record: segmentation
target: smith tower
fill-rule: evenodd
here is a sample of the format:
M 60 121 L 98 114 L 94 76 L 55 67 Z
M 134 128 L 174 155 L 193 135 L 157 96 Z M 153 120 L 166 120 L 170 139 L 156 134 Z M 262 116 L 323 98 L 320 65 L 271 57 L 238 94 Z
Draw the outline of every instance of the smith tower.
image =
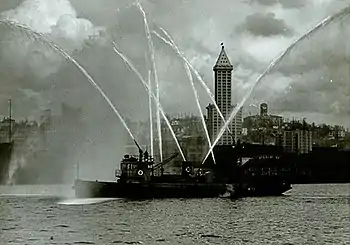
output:
M 213 68 L 214 73 L 215 89 L 215 100 L 221 112 L 226 120 L 229 118 L 230 114 L 234 107 L 232 105 L 232 75 L 233 67 L 229 60 L 224 47 L 223 43 L 221 43 L 221 51 L 217 60 Z M 240 139 L 241 135 L 242 127 L 242 109 L 237 114 L 230 126 L 231 134 L 227 129 L 218 143 L 218 145 L 232 145 L 236 140 Z M 211 140 L 213 142 L 218 134 L 223 124 L 222 118 L 220 116 L 217 112 L 215 107 L 211 104 L 207 107 L 208 113 L 208 118 L 207 125 Z

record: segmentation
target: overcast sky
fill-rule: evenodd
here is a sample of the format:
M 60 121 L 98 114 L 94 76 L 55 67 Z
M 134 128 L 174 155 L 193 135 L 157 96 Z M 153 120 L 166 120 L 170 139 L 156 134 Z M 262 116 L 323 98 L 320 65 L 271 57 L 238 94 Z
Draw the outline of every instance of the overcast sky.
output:
M 276 57 L 294 41 L 325 18 L 347 7 L 347 1 L 335 0 L 223 0 L 216 1 L 201 0 L 141 0 L 151 29 L 159 31 L 158 26 L 163 27 L 174 39 L 180 49 L 199 72 L 209 86 L 213 87 L 213 67 L 220 51 L 220 43 L 224 42 L 227 53 L 234 67 L 233 104 L 242 99 L 254 80 L 269 64 Z M 13 0 L 0 2 L 1 18 L 16 21 L 50 37 L 80 62 L 107 94 L 125 118 L 145 118 L 148 114 L 148 96 L 137 77 L 113 51 L 110 42 L 114 40 L 122 51 L 129 57 L 146 80 L 150 67 L 148 45 L 141 13 L 131 0 L 101 0 L 97 1 L 77 0 Z M 121 157 L 125 150 L 115 144 L 124 141 L 123 130 L 118 119 L 102 98 L 93 88 L 75 66 L 67 62 L 46 46 L 20 31 L 0 25 L 0 114 L 6 114 L 7 100 L 13 98 L 13 113 L 16 118 L 39 118 L 42 109 L 50 108 L 58 112 L 62 101 L 74 106 L 81 107 L 90 130 L 89 136 L 99 147 L 88 148 L 85 160 L 95 166 L 93 159 L 104 159 L 108 166 L 114 166 L 119 158 L 103 144 L 114 145 Z M 263 80 L 245 106 L 245 112 L 258 113 L 257 105 L 263 102 L 269 102 L 270 112 L 290 117 L 307 118 L 311 121 L 343 124 L 350 126 L 350 71 L 348 42 L 350 21 L 348 17 L 323 29 L 299 45 Z M 160 84 L 161 101 L 167 113 L 198 113 L 191 88 L 181 60 L 170 48 L 156 37 L 152 35 L 155 49 L 156 63 Z M 210 101 L 200 83 L 195 79 L 203 110 Z M 110 168 L 96 170 L 93 175 L 110 176 Z
M 346 7 L 346 1 L 322 0 L 256 0 L 236 1 L 222 0 L 217 2 L 197 0 L 165 1 L 150 0 L 141 2 L 146 12 L 151 30 L 158 30 L 157 25 L 166 29 L 173 37 L 181 50 L 199 72 L 210 87 L 214 84 L 212 68 L 220 50 L 220 43 L 224 42 L 229 57 L 234 65 L 234 104 L 241 99 L 257 75 L 266 68 L 269 63 L 295 40 L 326 17 Z M 134 63 L 146 80 L 148 70 L 151 66 L 146 57 L 148 49 L 142 18 L 139 10 L 128 1 L 38 0 L 0 2 L 1 17 L 17 21 L 30 27 L 36 31 L 47 34 L 78 60 L 85 67 L 119 107 L 126 117 L 138 117 L 140 112 L 146 115 L 144 106 L 147 96 L 136 76 L 128 70 L 118 56 L 114 54 L 109 44 L 109 39 L 116 40 L 120 48 Z M 339 72 L 341 66 L 347 64 L 344 58 L 342 64 L 337 64 L 337 71 L 323 60 L 338 59 L 338 55 L 344 55 L 346 49 L 344 32 L 333 33 L 341 24 L 335 23 L 333 27 L 328 27 L 302 44 L 276 68 L 275 72 L 264 80 L 253 96 L 255 105 L 264 101 L 270 102 L 272 112 L 290 114 L 315 113 L 349 115 L 349 74 L 345 71 Z M 76 105 L 85 106 L 83 90 L 98 101 L 98 97 L 77 70 L 64 63 L 50 50 L 38 42 L 34 43 L 21 33 L 1 28 L 3 34 L 1 48 L 3 66 L 1 84 L 9 90 L 2 89 L 2 103 L 9 95 L 9 91 L 17 95 L 15 100 L 20 100 L 22 108 L 17 108 L 18 114 L 26 114 L 23 104 L 24 100 L 34 108 L 46 108 L 48 101 L 56 97 L 67 100 Z M 169 47 L 153 36 L 161 90 L 161 101 L 168 113 L 183 113 L 197 112 L 188 80 L 181 61 Z M 203 109 L 209 101 L 203 89 L 199 87 Z M 342 80 L 338 77 L 330 78 L 332 72 L 342 77 L 348 76 Z M 322 96 L 303 96 L 315 93 L 315 88 Z M 280 97 L 287 101 L 280 104 Z M 54 79 L 56 91 L 52 89 Z M 98 107 L 106 106 L 99 102 Z M 300 64 L 300 55 L 304 63 Z M 332 85 L 327 81 L 321 80 L 332 80 Z M 283 72 L 278 71 L 283 65 Z M 350 22 L 345 18 L 344 23 Z

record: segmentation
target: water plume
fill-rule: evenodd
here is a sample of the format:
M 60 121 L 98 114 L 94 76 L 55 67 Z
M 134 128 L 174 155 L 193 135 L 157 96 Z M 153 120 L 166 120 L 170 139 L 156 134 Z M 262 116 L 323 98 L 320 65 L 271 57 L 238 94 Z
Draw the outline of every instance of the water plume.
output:
M 196 102 L 200 115 L 204 131 L 205 131 L 205 134 L 208 141 L 209 149 L 211 148 L 211 142 L 207 127 L 205 121 L 203 113 L 199 100 L 199 96 L 196 88 L 194 84 L 193 78 L 190 70 L 187 64 L 184 65 L 184 66 L 192 88 Z M 216 163 L 214 153 L 212 152 L 211 151 L 214 164 Z
M 260 74 L 241 101 L 233 110 L 225 124 L 220 130 L 211 148 L 202 162 L 204 163 L 210 153 L 218 142 L 225 131 L 225 129 L 231 122 L 238 112 L 243 106 L 252 93 L 256 87 L 267 74 L 269 74 L 274 67 L 281 62 L 281 60 L 293 50 L 293 48 L 305 39 L 309 37 L 319 30 L 325 27 L 334 21 L 340 20 L 350 13 L 350 6 L 345 8 L 339 12 L 333 15 L 329 16 L 323 20 L 311 29 L 306 33 L 293 42 L 289 47 L 276 58 L 272 61 L 264 72 Z
M 0 20 L 0 24 L 1 24 L 11 29 L 19 30 L 20 31 L 40 42 L 46 45 L 52 49 L 58 52 L 62 57 L 71 62 L 76 66 L 83 75 L 87 78 L 89 82 L 100 94 L 104 99 L 120 120 L 131 138 L 135 141 L 135 138 L 127 125 L 125 121 L 117 109 L 108 97 L 100 87 L 83 67 L 71 56 L 66 52 L 59 46 L 47 37 L 40 33 L 36 32 L 25 26 L 15 22 L 7 20 Z
M 149 93 L 149 114 L 150 132 L 150 142 L 151 152 L 151 156 L 154 156 L 154 147 L 153 143 L 154 139 L 153 132 L 153 121 L 152 104 L 152 100 L 151 93 Z M 149 70 L 148 76 L 148 80 L 149 90 L 152 91 L 151 86 L 152 85 L 151 80 L 151 71 Z
M 179 49 L 172 38 L 171 37 L 163 28 L 159 27 L 158 27 L 167 37 L 170 41 L 167 40 L 158 33 L 159 32 L 153 31 L 153 32 L 158 38 L 171 47 L 184 62 L 184 63 L 188 65 L 191 70 L 193 71 L 196 76 L 196 77 L 200 82 L 206 91 L 212 102 L 214 106 L 222 120 L 225 125 L 226 121 L 215 100 L 215 98 L 213 94 L 198 72 L 187 59 L 184 55 Z M 226 127 L 229 133 L 231 134 L 231 131 L 229 127 L 230 126 Z
M 18 170 L 19 170 L 25 166 L 27 165 L 26 161 L 23 155 L 21 155 L 14 153 L 16 149 L 14 149 L 11 155 L 11 158 L 8 171 L 8 177 L 6 181 L 6 185 L 16 184 L 15 183 L 15 176 Z M 27 148 L 26 151 L 28 151 Z
M 170 123 L 166 116 L 164 111 L 159 101 L 157 101 L 156 97 L 152 91 L 150 90 L 148 85 L 144 80 L 140 73 L 139 72 L 132 63 L 117 47 L 116 43 L 114 41 L 112 42 L 113 46 L 113 50 L 121 57 L 124 62 L 137 76 L 144 86 L 146 90 L 151 96 L 155 102 L 167 125 L 175 142 L 180 153 L 184 161 L 186 160 L 182 150 Z
M 156 89 L 156 96 L 157 102 L 158 104 L 160 100 L 158 75 L 157 72 L 155 58 L 155 54 L 154 47 L 149 28 L 148 22 L 146 16 L 146 14 L 141 5 L 137 0 L 137 4 L 136 4 L 138 8 L 142 14 L 144 22 L 145 31 L 148 43 L 149 50 L 151 59 L 152 67 L 154 78 Z M 163 161 L 162 146 L 162 140 L 161 123 L 160 116 L 159 107 L 157 107 L 156 114 L 157 123 L 158 139 L 160 155 L 160 159 L 161 163 Z

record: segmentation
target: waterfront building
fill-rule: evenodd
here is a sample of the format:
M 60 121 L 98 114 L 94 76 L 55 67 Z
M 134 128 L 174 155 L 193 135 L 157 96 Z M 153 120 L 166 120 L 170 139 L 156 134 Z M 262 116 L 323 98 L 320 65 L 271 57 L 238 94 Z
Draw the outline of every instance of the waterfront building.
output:
M 265 102 L 260 105 L 260 113 L 258 114 L 246 117 L 243 120 L 243 127 L 245 132 L 246 132 L 245 136 L 245 140 L 250 143 L 254 143 L 270 145 L 281 145 L 280 140 L 281 142 L 280 136 L 282 136 L 283 122 L 283 117 L 276 115 L 272 115 L 268 113 L 268 106 Z
M 312 132 L 308 126 L 305 121 L 303 123 L 293 122 L 286 128 L 285 129 L 283 133 L 283 147 L 285 152 L 292 153 L 299 153 L 303 154 L 311 152 L 312 150 L 313 141 L 312 136 Z

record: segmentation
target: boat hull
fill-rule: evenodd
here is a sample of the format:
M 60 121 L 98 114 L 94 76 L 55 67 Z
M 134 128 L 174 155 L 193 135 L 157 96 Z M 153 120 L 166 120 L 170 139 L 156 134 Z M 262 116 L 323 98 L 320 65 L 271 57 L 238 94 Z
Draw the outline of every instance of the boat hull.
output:
M 227 189 L 226 184 L 202 183 L 154 183 L 150 182 L 146 183 L 128 183 L 106 182 L 92 181 L 76 180 L 74 186 L 76 198 L 129 198 L 136 199 L 159 198 L 203 198 L 218 197 L 226 193 Z
M 0 143 L 0 185 L 4 185 L 8 179 L 9 176 L 8 175 L 9 168 L 11 157 L 13 146 L 13 142 L 9 143 Z

